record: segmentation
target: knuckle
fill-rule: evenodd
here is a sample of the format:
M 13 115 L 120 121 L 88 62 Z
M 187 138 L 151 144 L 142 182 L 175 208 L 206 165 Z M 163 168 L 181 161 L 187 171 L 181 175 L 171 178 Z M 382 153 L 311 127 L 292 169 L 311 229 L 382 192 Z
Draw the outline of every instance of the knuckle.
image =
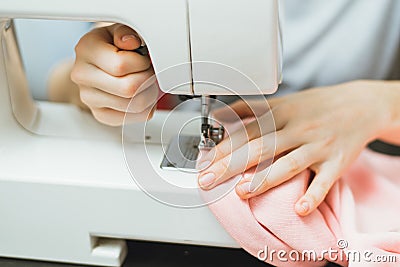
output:
M 125 101 L 125 99 L 116 99 L 112 101 L 112 104 L 108 105 L 109 107 L 119 111 L 119 112 L 128 113 L 126 114 L 132 113 L 131 108 L 132 105 L 131 105 L 130 101 Z
M 75 54 L 78 56 L 76 57 L 80 56 L 81 53 L 83 48 L 84 48 L 86 40 L 86 36 L 85 36 L 81 38 L 75 46 L 74 48 Z
M 122 85 L 120 89 L 121 91 L 121 95 L 124 97 L 129 98 L 134 97 L 135 94 L 139 86 L 138 87 L 138 82 L 134 79 L 125 78 L 122 83 Z
M 145 56 L 140 56 L 142 55 L 135 54 L 135 58 L 134 61 L 135 67 L 137 70 L 137 72 L 145 71 L 151 67 L 151 63 L 149 59 L 149 57 Z
M 327 136 L 327 134 L 320 131 L 323 129 L 322 123 L 317 121 L 310 121 L 306 123 L 299 123 L 297 122 L 293 123 L 289 122 L 288 125 L 292 130 L 294 132 L 302 133 L 302 134 L 306 140 L 313 140 L 317 139 L 318 140 L 325 139 Z
M 320 191 L 324 196 L 325 192 L 326 192 L 330 189 L 331 183 L 328 181 L 319 181 L 317 184 L 317 188 L 319 189 L 319 193 Z
M 148 69 L 152 66 L 150 59 L 147 57 L 143 57 L 142 62 L 142 71 L 144 71 Z
M 103 111 L 99 109 L 95 109 L 91 108 L 92 113 L 94 118 L 98 121 L 104 124 L 106 124 L 105 119 L 104 113 Z
M 146 102 L 144 98 L 143 100 L 142 97 L 138 96 L 139 97 L 132 98 L 130 102 L 129 107 L 128 107 L 130 112 L 135 113 L 139 113 L 144 112 L 147 107 L 145 103 Z
M 93 43 L 93 37 L 94 33 L 91 31 L 83 36 L 74 47 L 74 50 L 77 56 L 80 56 L 81 54 L 86 52 L 88 47 L 92 47 Z
M 331 183 L 328 181 L 315 181 L 314 190 L 308 194 L 308 198 L 314 205 L 318 205 L 325 197 L 331 186 Z
M 249 142 L 249 152 L 248 150 L 249 156 L 251 156 L 254 160 L 256 159 L 261 160 L 263 159 L 259 157 L 262 157 L 265 153 L 264 146 L 262 138 L 256 138 L 258 139 L 253 139 L 253 140 Z
M 225 157 L 221 159 L 219 164 L 220 166 L 219 170 L 220 169 L 223 170 L 222 173 L 222 175 L 227 174 L 229 172 L 230 168 L 230 157 Z
M 114 36 L 118 37 L 122 36 L 122 35 L 124 32 L 124 26 L 125 25 L 118 23 L 115 24 L 110 26 L 110 28 L 113 32 Z
M 337 151 L 336 152 L 336 164 L 339 168 L 339 166 L 343 166 L 347 165 L 347 160 L 346 153 L 344 151 L 340 150 L 339 150 Z
M 329 134 L 329 135 L 322 137 L 322 144 L 326 147 L 330 146 L 335 142 L 336 138 L 334 135 L 335 134 Z
M 111 69 L 112 75 L 117 76 L 124 76 L 126 73 L 127 67 L 127 63 L 123 56 L 117 54 L 114 59 L 111 65 Z
M 79 69 L 76 64 L 75 64 L 71 71 L 70 76 L 71 80 L 75 83 L 78 84 L 78 85 L 83 83 L 83 77 L 82 73 Z
M 275 136 L 272 140 L 269 136 L 265 136 L 262 138 L 262 142 L 260 143 L 261 149 L 260 153 L 264 158 L 267 157 L 272 157 L 274 156 L 274 152 L 276 139 Z
M 296 173 L 300 171 L 301 167 L 300 163 L 298 159 L 292 156 L 287 156 L 287 161 L 289 165 L 289 172 L 292 173 Z

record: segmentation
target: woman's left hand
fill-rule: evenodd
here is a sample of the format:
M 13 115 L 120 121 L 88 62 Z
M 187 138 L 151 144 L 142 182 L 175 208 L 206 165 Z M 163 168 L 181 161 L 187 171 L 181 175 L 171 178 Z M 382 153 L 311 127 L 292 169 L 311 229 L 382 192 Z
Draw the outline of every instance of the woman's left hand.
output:
M 198 166 L 208 166 L 199 173 L 199 184 L 201 188 L 208 190 L 239 174 L 243 174 L 263 161 L 279 156 L 268 169 L 252 174 L 248 174 L 236 185 L 236 192 L 241 198 L 246 199 L 256 196 L 288 180 L 308 168 L 314 172 L 315 176 L 304 196 L 299 199 L 295 206 L 296 212 L 300 215 L 306 215 L 315 210 L 325 197 L 334 183 L 351 163 L 355 160 L 367 143 L 381 136 L 393 126 L 393 108 L 396 104 L 394 99 L 399 99 L 399 90 L 395 90 L 381 81 L 357 81 L 333 86 L 312 89 L 279 98 L 269 100 L 270 110 L 245 126 L 245 131 L 249 139 L 244 138 L 243 131 L 235 132 L 199 159 Z M 248 117 L 251 113 L 247 104 L 241 100 L 230 107 L 242 118 Z M 275 127 L 271 127 L 271 116 L 275 122 Z M 253 181 L 259 181 L 256 188 Z

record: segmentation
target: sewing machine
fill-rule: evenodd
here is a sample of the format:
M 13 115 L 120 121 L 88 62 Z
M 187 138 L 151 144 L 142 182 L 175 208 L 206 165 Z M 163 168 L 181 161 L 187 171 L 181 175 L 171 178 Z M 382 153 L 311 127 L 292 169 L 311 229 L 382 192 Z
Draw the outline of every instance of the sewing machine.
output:
M 87 113 L 72 105 L 33 100 L 29 91 L 17 45 L 12 18 L 30 18 L 119 22 L 131 26 L 141 35 L 150 53 L 161 89 L 170 93 L 201 96 L 231 94 L 245 95 L 273 93 L 281 80 L 281 50 L 277 0 L 264 1 L 228 0 L 145 0 L 95 1 L 1 0 L 0 7 L 1 50 L 0 60 L 0 256 L 120 267 L 127 253 L 125 240 L 132 239 L 226 247 L 238 247 L 204 205 L 195 205 L 199 199 L 195 173 L 161 170 L 160 165 L 164 155 L 163 145 L 174 137 L 183 123 L 200 114 L 196 112 L 175 112 L 171 117 L 167 111 L 157 111 L 151 121 L 144 125 L 146 132 L 125 129 L 124 145 L 121 149 L 121 129 L 108 127 L 98 123 Z M 160 187 L 150 184 L 146 192 L 132 178 L 156 179 L 151 175 L 158 175 L 181 186 Z M 157 201 L 147 193 L 156 192 L 159 197 L 181 205 L 169 205 L 163 201 Z M 194 135 L 200 136 L 200 123 L 188 130 Z M 160 138 L 161 129 L 168 118 L 173 125 L 164 128 L 164 137 Z M 129 162 L 137 163 L 133 174 L 127 167 Z M 178 189 L 185 185 L 192 190 Z M 143 140 L 146 140 L 147 148 L 143 149 Z M 209 113 L 205 108 L 203 118 Z

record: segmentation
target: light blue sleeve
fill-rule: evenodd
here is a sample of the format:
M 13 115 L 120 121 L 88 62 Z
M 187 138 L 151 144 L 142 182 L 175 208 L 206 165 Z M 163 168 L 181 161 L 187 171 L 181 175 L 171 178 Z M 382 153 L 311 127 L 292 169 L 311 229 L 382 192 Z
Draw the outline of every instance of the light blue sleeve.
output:
M 85 22 L 81 22 L 42 20 L 19 19 L 15 20 L 16 32 L 22 57 L 32 95 L 36 99 L 47 100 L 47 84 L 48 76 L 53 66 L 65 58 L 70 58 L 74 57 L 74 47 L 82 35 L 91 29 L 91 23 Z

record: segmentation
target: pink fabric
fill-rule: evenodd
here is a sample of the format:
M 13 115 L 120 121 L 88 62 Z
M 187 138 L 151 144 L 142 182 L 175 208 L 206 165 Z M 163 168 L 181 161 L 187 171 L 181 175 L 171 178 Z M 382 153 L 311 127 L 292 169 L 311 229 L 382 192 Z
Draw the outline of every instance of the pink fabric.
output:
M 287 253 L 288 262 L 279 261 L 276 254 L 272 261 L 267 257 L 266 262 L 278 266 L 322 266 L 332 259 L 327 254 L 322 254 L 322 250 L 331 248 L 341 251 L 336 244 L 339 239 L 345 240 L 349 246 L 344 251 L 359 251 L 362 257 L 360 261 L 340 261 L 340 256 L 336 263 L 346 266 L 400 266 L 400 176 L 398 172 L 400 168 L 400 158 L 388 156 L 365 150 L 347 172 L 333 187 L 325 200 L 315 212 L 305 217 L 298 216 L 294 210 L 294 203 L 305 193 L 310 177 L 309 171 L 305 171 L 283 184 L 258 197 L 248 200 L 241 200 L 233 190 L 223 198 L 208 206 L 222 225 L 233 238 L 247 251 L 256 257 L 258 252 L 268 246 L 268 250 L 283 250 L 295 256 L 293 250 L 300 252 L 304 250 L 316 250 L 317 256 L 324 255 L 326 261 L 291 261 Z M 374 260 L 376 256 L 385 255 L 393 255 L 398 258 L 396 263 L 364 262 L 362 254 L 372 252 L 369 259 Z M 209 192 L 203 192 L 203 196 L 207 199 L 213 193 Z

